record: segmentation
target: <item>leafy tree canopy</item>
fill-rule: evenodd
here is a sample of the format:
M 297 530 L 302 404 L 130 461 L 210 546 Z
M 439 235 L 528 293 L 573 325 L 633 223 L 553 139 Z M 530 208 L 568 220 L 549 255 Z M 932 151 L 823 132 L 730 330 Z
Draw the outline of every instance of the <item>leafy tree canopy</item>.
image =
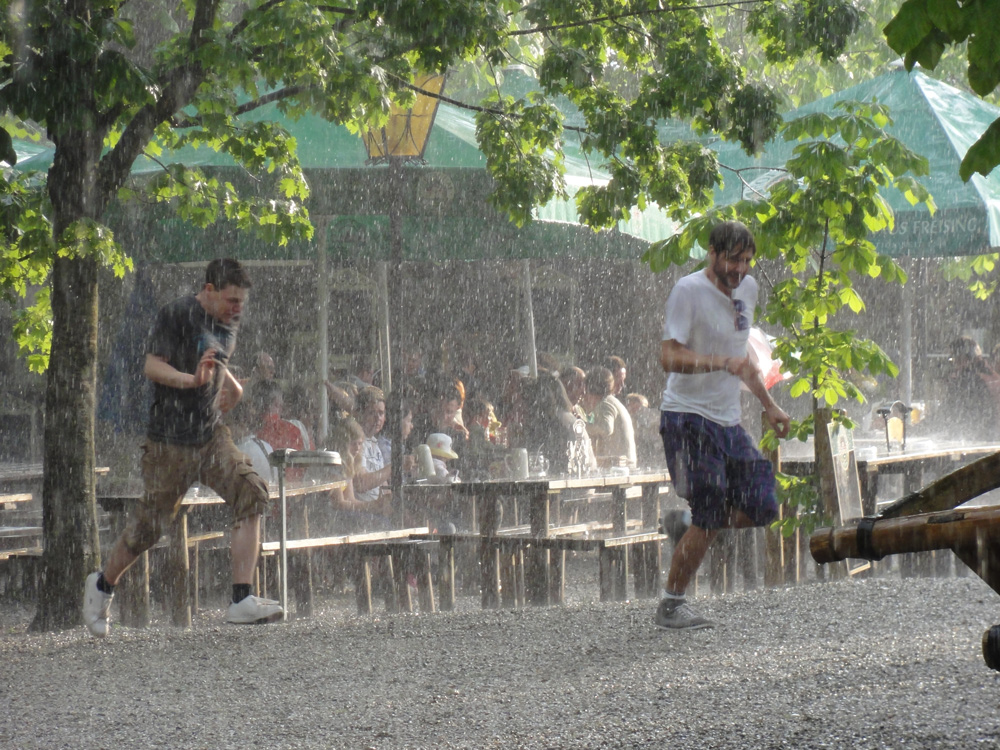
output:
M 885 28 L 886 38 L 891 48 L 903 55 L 908 70 L 918 63 L 929 71 L 937 67 L 947 48 L 964 43 L 966 50 L 968 82 L 974 92 L 984 97 L 995 91 L 1000 83 L 1000 12 L 1000 0 L 958 0 L 954 2 L 938 2 L 934 0 L 906 0 Z M 1000 162 L 1000 120 L 996 120 L 968 151 L 961 164 L 960 173 L 963 180 L 968 180 L 974 173 L 989 174 Z
M 53 239 L 34 231 L 15 231 L 3 246 L 0 279 L 7 297 L 44 278 L 55 254 L 75 252 L 61 233 L 81 217 L 99 221 L 110 201 L 117 198 L 169 202 L 181 217 L 201 226 L 223 217 L 278 242 L 312 232 L 303 204 L 309 193 L 288 134 L 275 124 L 238 118 L 271 101 L 290 117 L 310 110 L 357 131 L 384 123 L 391 101 L 412 101 L 414 74 L 472 63 L 482 79 L 495 82 L 503 67 L 513 62 L 536 69 L 541 91 L 520 101 L 493 95 L 480 103 L 479 138 L 498 186 L 493 201 L 517 222 L 529 221 L 532 207 L 564 193 L 560 147 L 565 137 L 580 138 L 586 152 L 614 175 L 610 185 L 580 194 L 581 216 L 595 227 L 609 227 L 634 206 L 654 202 L 676 213 L 708 207 L 718 174 L 714 154 L 692 143 L 660 143 L 655 122 L 680 117 L 755 150 L 777 130 L 778 96 L 746 72 L 713 29 L 710 7 L 652 2 L 537 0 L 533 2 L 446 0 L 419 4 L 364 0 L 334 6 L 291 0 L 228 4 L 210 0 L 120 2 L 109 0 L 5 2 L 0 27 L 0 107 L 22 121 L 40 125 L 57 148 L 53 174 L 83 164 L 94 169 L 88 191 L 65 216 L 58 195 L 51 205 L 27 198 L 30 182 L 23 177 L 7 180 L 7 227 L 49 220 L 59 228 Z M 750 26 L 766 48 L 785 58 L 817 50 L 834 58 L 855 26 L 856 14 L 847 2 L 758 3 Z M 225 152 L 269 188 L 255 196 L 241 195 L 234 186 L 195 169 L 165 163 L 161 176 L 141 184 L 128 182 L 130 166 L 142 152 L 155 159 L 186 144 Z M 567 131 L 553 98 L 571 101 L 583 116 L 582 124 Z M 129 264 L 110 241 L 98 255 L 122 272 Z M 0 158 L 14 160 L 10 132 L 1 131 Z M 21 340 L 43 355 L 38 334 Z M 626 91 L 619 81 L 625 73 L 635 85 Z M 46 317 L 38 308 L 29 330 Z

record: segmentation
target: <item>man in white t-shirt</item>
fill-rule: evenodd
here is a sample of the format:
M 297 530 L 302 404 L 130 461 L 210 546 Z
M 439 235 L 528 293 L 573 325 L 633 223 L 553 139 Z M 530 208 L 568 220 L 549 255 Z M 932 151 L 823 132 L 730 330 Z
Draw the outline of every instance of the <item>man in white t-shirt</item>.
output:
M 789 417 L 770 397 L 759 370 L 748 355 L 748 337 L 757 300 L 758 284 L 747 274 L 757 246 L 749 229 L 739 222 L 722 222 L 712 230 L 706 268 L 682 278 L 668 297 L 661 347 L 661 365 L 668 376 L 661 406 L 661 431 L 667 464 L 677 493 L 689 502 L 693 523 L 676 545 L 666 583 L 666 592 L 657 609 L 654 624 L 665 629 L 693 629 L 711 627 L 713 623 L 695 612 L 685 601 L 685 591 L 719 529 L 764 526 L 778 515 L 773 470 L 741 425 L 740 385 L 743 381 L 764 407 L 766 419 L 779 438 L 788 435 Z

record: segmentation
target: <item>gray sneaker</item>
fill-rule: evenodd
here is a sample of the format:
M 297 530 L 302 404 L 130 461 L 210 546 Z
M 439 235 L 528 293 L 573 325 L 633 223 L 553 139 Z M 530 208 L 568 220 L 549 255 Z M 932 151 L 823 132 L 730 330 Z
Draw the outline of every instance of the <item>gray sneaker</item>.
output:
M 261 624 L 274 622 L 282 618 L 283 610 L 277 601 L 250 595 L 237 603 L 231 603 L 228 608 L 226 622 L 233 624 Z
M 714 622 L 700 615 L 686 602 L 672 607 L 667 600 L 663 600 L 658 607 L 654 620 L 656 626 L 663 629 L 674 630 L 690 630 L 710 628 L 715 626 Z
M 107 594 L 97 589 L 97 582 L 100 572 L 93 572 L 87 578 L 85 584 L 85 590 L 82 614 L 84 622 L 90 633 L 95 637 L 102 638 L 107 635 L 109 628 L 109 620 L 111 604 L 113 599 L 113 594 Z

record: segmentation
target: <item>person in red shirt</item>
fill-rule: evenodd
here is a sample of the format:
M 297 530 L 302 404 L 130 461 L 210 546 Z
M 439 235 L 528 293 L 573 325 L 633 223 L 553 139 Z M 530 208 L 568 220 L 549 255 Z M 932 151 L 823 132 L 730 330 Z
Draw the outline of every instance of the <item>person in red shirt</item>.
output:
M 258 424 L 257 437 L 267 442 L 276 450 L 284 448 L 299 450 L 305 449 L 301 430 L 294 423 L 282 418 L 283 396 L 280 385 L 274 380 L 260 382 L 255 386 L 252 397 L 257 408 Z

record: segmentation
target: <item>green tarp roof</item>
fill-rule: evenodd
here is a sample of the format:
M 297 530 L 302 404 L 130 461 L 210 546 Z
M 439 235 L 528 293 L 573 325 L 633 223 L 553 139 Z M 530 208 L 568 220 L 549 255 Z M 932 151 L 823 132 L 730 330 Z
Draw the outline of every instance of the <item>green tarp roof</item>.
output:
M 485 203 L 490 188 L 485 159 L 475 140 L 475 112 L 445 103 L 440 105 L 425 153 L 426 164 L 406 168 L 411 177 L 416 195 L 404 212 L 404 258 L 548 257 L 567 253 L 638 259 L 646 242 L 670 236 L 675 225 L 655 206 L 644 211 L 634 210 L 630 219 L 619 223 L 617 232 L 595 232 L 579 224 L 573 199 L 553 201 L 536 211 L 536 221 L 520 230 Z M 367 156 L 360 136 L 311 114 L 291 122 L 272 103 L 247 116 L 257 120 L 277 120 L 296 138 L 299 159 L 307 174 L 313 193 L 307 205 L 311 214 L 371 227 L 373 245 L 354 247 L 356 256 L 383 258 L 388 252 L 385 240 L 388 209 L 383 198 L 385 167 L 366 165 Z M 226 226 L 203 232 L 178 221 L 168 221 L 157 211 L 152 226 L 130 208 L 109 222 L 120 232 L 133 230 L 148 245 L 151 240 L 148 231 L 163 233 L 164 227 L 173 227 L 156 251 L 184 260 L 192 250 L 186 248 L 231 235 Z M 602 184 L 610 177 L 585 158 L 572 141 L 566 145 L 566 181 L 571 194 L 586 184 Z M 235 167 L 230 157 L 208 149 L 185 148 L 160 157 L 157 161 L 226 170 Z M 51 149 L 21 163 L 18 169 L 47 171 L 52 159 Z M 160 164 L 143 156 L 136 161 L 132 174 L 141 175 L 161 170 Z M 274 249 L 277 256 L 301 255 L 306 249 Z M 331 191 L 337 194 L 336 200 L 327 198 Z M 253 245 L 253 239 L 239 240 Z
M 978 254 L 1000 248 L 1000 168 L 988 176 L 974 175 L 967 184 L 959 178 L 959 164 L 970 146 L 1000 114 L 1000 109 L 979 98 L 931 78 L 918 71 L 908 73 L 900 68 L 785 114 L 786 121 L 807 113 L 832 111 L 834 103 L 845 100 L 870 101 L 873 97 L 889 108 L 894 124 L 885 129 L 914 151 L 928 158 L 930 173 L 919 179 L 933 196 L 938 209 L 932 217 L 925 205 L 911 206 L 897 190 L 885 191 L 884 196 L 894 211 L 896 220 L 894 231 L 878 233 L 873 238 L 880 252 L 893 256 L 944 257 Z M 781 166 L 798 143 L 775 140 L 768 143 L 762 156 L 752 159 L 736 147 L 727 144 L 720 149 L 720 160 L 731 166 Z M 732 178 L 722 192 L 716 202 L 727 203 L 741 198 L 738 182 Z M 777 174 L 764 171 L 757 175 L 748 174 L 749 182 L 763 191 Z

